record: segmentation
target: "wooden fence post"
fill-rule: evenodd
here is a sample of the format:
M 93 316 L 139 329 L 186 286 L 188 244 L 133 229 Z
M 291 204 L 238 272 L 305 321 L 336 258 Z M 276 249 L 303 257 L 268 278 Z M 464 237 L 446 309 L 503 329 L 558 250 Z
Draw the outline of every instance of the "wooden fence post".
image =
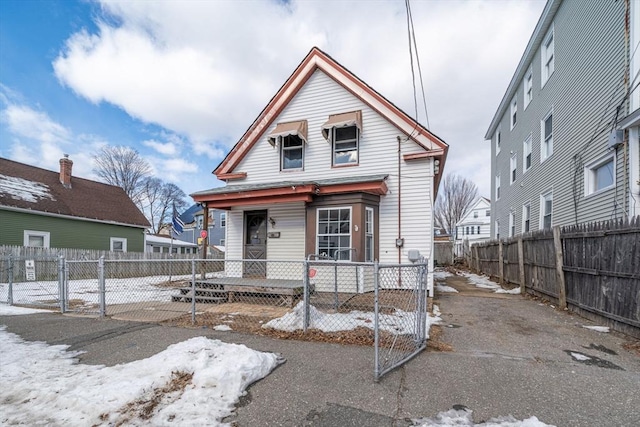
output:
M 499 270 L 500 282 L 499 282 L 501 286 L 504 285 L 504 269 L 503 244 L 502 240 L 499 240 Z
M 523 242 L 522 237 L 518 237 L 518 254 L 519 270 L 520 290 L 521 294 L 525 294 L 526 290 L 526 283 L 524 265 L 524 257 Z
M 560 229 L 558 225 L 553 228 L 554 245 L 556 257 L 555 256 L 558 288 L 559 298 L 559 304 L 560 308 L 565 309 L 567 308 L 566 295 L 566 289 L 565 278 L 563 268 L 563 260 L 562 243 L 560 235 Z

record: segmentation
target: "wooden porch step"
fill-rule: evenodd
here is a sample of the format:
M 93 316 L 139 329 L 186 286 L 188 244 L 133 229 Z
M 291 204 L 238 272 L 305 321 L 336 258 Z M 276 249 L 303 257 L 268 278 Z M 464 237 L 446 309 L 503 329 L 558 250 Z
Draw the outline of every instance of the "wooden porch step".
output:
M 208 296 L 196 295 L 195 300 L 196 303 L 226 303 L 229 299 L 226 297 Z M 180 294 L 182 295 L 172 295 L 172 302 L 192 302 L 192 295 L 186 295 Z

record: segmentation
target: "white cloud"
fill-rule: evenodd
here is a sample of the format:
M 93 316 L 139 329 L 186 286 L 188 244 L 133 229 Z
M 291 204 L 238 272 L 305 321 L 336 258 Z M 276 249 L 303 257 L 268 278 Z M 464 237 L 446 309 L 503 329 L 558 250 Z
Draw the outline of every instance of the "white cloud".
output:
M 178 152 L 176 145 L 170 141 L 165 143 L 154 140 L 146 140 L 141 143 L 144 145 L 151 148 L 161 154 L 168 155 L 174 155 Z
M 414 115 L 413 99 L 404 5 L 399 1 L 349 2 L 294 1 L 288 3 L 272 1 L 167 2 L 163 1 L 127 2 L 102 2 L 103 12 L 111 18 L 98 22 L 98 33 L 80 31 L 69 38 L 65 48 L 54 62 L 54 70 L 60 81 L 93 103 L 108 102 L 121 108 L 133 117 L 187 137 L 195 153 L 212 159 L 212 168 L 238 139 L 312 46 L 318 46 L 408 113 Z M 452 146 L 445 172 L 454 172 L 475 179 L 483 195 L 489 195 L 489 173 L 478 176 L 478 171 L 489 172 L 489 149 L 484 134 L 541 12 L 544 1 L 447 1 L 414 2 L 412 8 L 432 130 Z M 171 149 L 169 143 L 150 147 L 165 155 Z M 419 117 L 424 123 L 424 113 L 419 111 Z

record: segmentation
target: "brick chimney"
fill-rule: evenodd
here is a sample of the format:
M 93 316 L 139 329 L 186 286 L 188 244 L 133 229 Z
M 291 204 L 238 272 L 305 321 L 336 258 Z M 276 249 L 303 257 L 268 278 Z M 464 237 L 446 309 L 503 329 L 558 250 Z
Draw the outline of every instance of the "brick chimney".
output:
M 71 188 L 71 184 L 72 168 L 73 162 L 69 158 L 69 154 L 64 154 L 64 158 L 60 159 L 59 164 L 60 162 L 60 181 L 64 186 L 66 188 Z

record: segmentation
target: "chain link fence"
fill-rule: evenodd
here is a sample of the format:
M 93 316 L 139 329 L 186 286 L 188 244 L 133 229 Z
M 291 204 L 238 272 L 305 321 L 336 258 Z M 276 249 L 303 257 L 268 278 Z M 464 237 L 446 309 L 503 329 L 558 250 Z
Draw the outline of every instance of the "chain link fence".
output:
M 29 280 L 23 266 L 29 264 L 21 259 L 0 259 L 2 278 L 0 285 L 0 301 L 12 304 L 47 307 L 67 312 L 126 320 L 158 322 L 175 326 L 206 327 L 221 331 L 247 332 L 287 339 L 313 340 L 375 346 L 375 378 L 377 379 L 424 349 L 426 344 L 426 286 L 427 264 L 388 265 L 329 260 L 318 257 L 304 261 L 230 260 L 104 260 L 65 260 L 61 257 L 35 260 L 36 280 Z

